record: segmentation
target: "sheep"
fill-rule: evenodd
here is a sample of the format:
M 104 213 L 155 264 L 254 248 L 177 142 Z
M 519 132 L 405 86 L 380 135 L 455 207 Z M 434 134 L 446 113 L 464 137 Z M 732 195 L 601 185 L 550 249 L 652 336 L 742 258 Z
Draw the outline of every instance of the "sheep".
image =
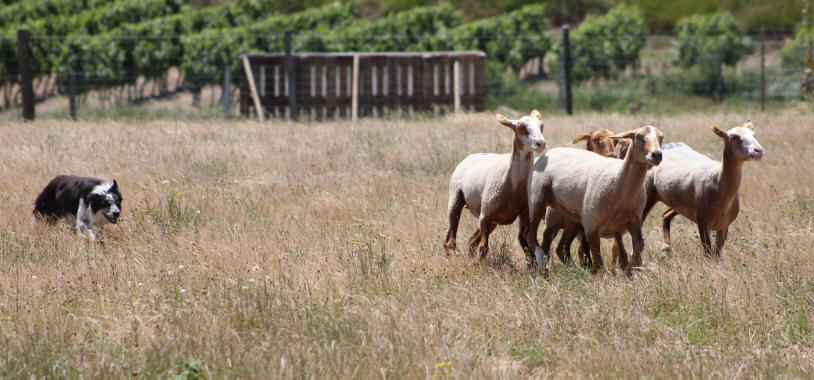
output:
M 579 234 L 582 240 L 580 247 L 581 261 L 584 266 L 590 266 L 590 257 L 587 251 L 588 245 L 584 233 L 580 234 L 582 227 L 578 224 L 568 220 L 552 208 L 548 208 L 546 213 L 542 247 L 545 253 L 549 251 L 551 243 L 558 232 L 564 230 L 556 249 L 557 254 L 561 262 L 565 263 L 570 262 L 570 245 Z M 572 145 L 582 141 L 586 141 L 586 150 L 594 152 L 603 156 L 624 159 L 630 144 L 629 139 L 611 139 L 614 133 L 607 129 L 598 129 L 579 134 L 573 139 Z M 615 266 L 619 253 L 619 248 L 621 243 L 617 242 L 613 247 L 613 263 Z M 618 156 L 615 149 L 618 144 L 621 148 Z
M 667 144 L 664 149 L 664 160 L 661 165 L 650 170 L 645 180 L 645 190 L 648 198 L 642 217 L 644 221 L 656 202 L 660 201 L 670 208 L 662 214 L 663 244 L 662 250 L 666 253 L 671 253 L 670 224 L 675 215 L 681 215 L 697 224 L 701 243 L 708 257 L 719 257 L 728 234 L 728 228 L 739 214 L 739 199 L 738 194 L 741 178 L 741 166 L 746 161 L 757 161 L 763 157 L 764 151 L 756 138 L 751 121 L 746 121 L 742 126 L 733 128 L 725 132 L 713 125 L 713 132 L 724 141 L 723 163 L 713 160 L 682 143 Z M 710 231 L 716 231 L 716 246 L 711 246 Z
M 478 228 L 469 241 L 469 252 L 473 252 L 477 243 L 481 261 L 488 251 L 488 239 L 490 234 L 498 224 L 511 224 L 519 215 L 520 219 L 520 231 L 518 238 L 522 248 L 527 249 L 523 233 L 528 224 L 527 215 L 527 178 L 534 161 L 534 153 L 542 154 L 546 148 L 546 142 L 542 133 L 544 125 L 541 114 L 534 109 L 529 115 L 516 120 L 509 120 L 501 114 L 496 115 L 497 120 L 514 131 L 513 147 L 511 154 L 493 154 L 481 153 L 469 155 L 455 168 L 450 181 L 448 211 L 449 227 L 444 247 L 448 256 L 456 252 L 456 239 L 458 224 L 463 207 L 467 207 L 474 216 L 478 218 Z
M 624 160 L 603 157 L 592 152 L 571 148 L 556 148 L 537 159 L 529 174 L 528 193 L 529 224 L 526 235 L 527 246 L 534 254 L 539 268 L 545 270 L 544 254 L 537 240 L 537 229 L 547 207 L 552 207 L 571 221 L 581 223 L 585 231 L 592 257 L 592 270 L 596 275 L 603 267 L 600 246 L 600 235 L 611 233 L 616 235 L 626 228 L 632 236 L 634 252 L 632 262 L 628 266 L 627 255 L 620 255 L 620 263 L 629 275 L 632 266 L 639 266 L 644 243 L 642 238 L 641 217 L 646 201 L 643 183 L 649 165 L 657 165 L 662 161 L 660 145 L 663 138 L 663 133 L 653 126 L 646 126 L 611 136 L 612 139 L 633 139 L 629 150 Z
M 586 150 L 594 152 L 603 156 L 624 159 L 630 145 L 630 141 L 626 139 L 611 139 L 614 133 L 607 129 L 600 129 L 586 132 L 578 135 L 573 139 L 572 144 L 576 144 L 582 141 L 586 141 Z M 618 155 L 615 150 L 616 146 L 620 146 L 620 152 Z

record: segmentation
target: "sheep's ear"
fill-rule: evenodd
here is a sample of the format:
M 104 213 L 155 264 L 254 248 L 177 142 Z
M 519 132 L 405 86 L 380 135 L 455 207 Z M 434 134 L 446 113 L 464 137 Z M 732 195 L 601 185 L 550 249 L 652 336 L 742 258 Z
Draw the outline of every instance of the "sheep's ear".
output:
M 118 189 L 118 185 L 116 180 L 114 179 L 111 187 L 111 191 L 116 191 Z
M 614 140 L 613 143 L 614 143 L 614 147 L 619 146 L 621 146 L 623 150 L 625 150 L 629 147 L 630 143 L 630 141 L 628 140 Z
M 748 120 L 741 126 L 744 128 L 748 129 L 752 131 L 754 131 L 753 125 L 751 121 L 752 120 Z
M 630 146 L 631 142 L 630 140 L 614 140 L 614 149 L 617 145 L 621 146 L 620 151 L 619 157 L 617 158 L 624 159 Z
M 624 132 L 611 136 L 609 137 L 614 140 L 621 139 L 630 139 L 634 138 L 635 134 L 636 134 L 637 130 L 631 130 Z
M 595 131 L 590 131 L 578 135 L 573 139 L 572 144 L 575 144 L 581 141 L 588 140 L 594 132 Z
M 542 121 L 542 117 L 541 113 L 537 110 L 532 110 L 530 114 L 530 116 L 535 117 L 539 120 Z
M 728 134 L 724 131 L 720 130 L 718 126 L 717 125 L 713 125 L 712 128 L 713 132 L 720 137 L 726 140 L 727 139 L 729 138 Z
M 507 119 L 506 117 L 501 114 L 496 114 L 496 118 L 498 122 L 504 125 L 513 129 L 514 130 L 520 122 L 512 120 Z

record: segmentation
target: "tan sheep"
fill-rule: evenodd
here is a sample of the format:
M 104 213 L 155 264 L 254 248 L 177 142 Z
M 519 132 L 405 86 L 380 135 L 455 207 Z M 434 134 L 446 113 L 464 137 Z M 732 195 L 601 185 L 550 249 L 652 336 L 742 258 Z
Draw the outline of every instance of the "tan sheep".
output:
M 566 263 L 571 261 L 570 250 L 571 244 L 578 235 L 582 240 L 579 249 L 582 266 L 590 267 L 591 263 L 587 240 L 582 232 L 582 226 L 567 219 L 549 206 L 546 213 L 542 245 L 544 252 L 549 252 L 551 244 L 557 233 L 563 229 L 562 235 L 555 251 L 561 262 Z M 608 157 L 624 159 L 631 141 L 627 139 L 611 139 L 614 133 L 607 129 L 598 129 L 589 131 L 578 135 L 573 139 L 572 144 L 576 144 L 582 141 L 586 141 L 586 150 Z M 615 265 L 619 255 L 619 250 L 625 248 L 620 241 L 616 241 L 613 247 L 612 263 Z M 616 151 L 617 146 L 620 147 L 618 155 Z
M 520 215 L 520 231 L 518 238 L 522 248 L 527 249 L 524 237 L 524 230 L 528 224 L 527 199 L 527 185 L 528 175 L 534 161 L 534 153 L 543 153 L 547 145 L 542 134 L 544 126 L 540 112 L 534 110 L 529 115 L 516 120 L 509 120 L 500 114 L 496 115 L 497 120 L 515 132 L 511 154 L 495 154 L 481 153 L 469 155 L 455 169 L 450 179 L 448 211 L 449 227 L 444 246 L 448 256 L 456 251 L 456 235 L 462 209 L 466 207 L 478 220 L 478 228 L 469 241 L 470 253 L 474 251 L 476 245 L 482 260 L 488 251 L 488 237 L 496 226 L 510 224 Z
M 707 256 L 720 256 L 730 226 L 739 214 L 739 203 L 738 192 L 741 180 L 741 167 L 745 161 L 760 160 L 765 152 L 756 138 L 751 120 L 726 132 L 713 125 L 713 132 L 724 141 L 723 162 L 717 162 L 681 143 L 666 144 L 664 150 L 664 159 L 661 165 L 650 170 L 645 181 L 647 200 L 642 219 L 646 218 L 655 203 L 661 201 L 669 207 L 662 216 L 664 251 L 671 252 L 670 229 L 671 220 L 677 215 L 681 215 L 697 224 L 702 245 Z M 716 246 L 711 246 L 710 231 L 716 231 Z
M 571 221 L 582 224 L 591 250 L 593 273 L 599 272 L 603 265 L 600 249 L 600 235 L 621 233 L 626 228 L 632 236 L 634 253 L 631 265 L 627 265 L 627 257 L 620 255 L 620 262 L 629 275 L 632 266 L 639 266 L 641 253 L 644 245 L 641 228 L 641 217 L 646 201 L 643 183 L 649 165 L 658 165 L 661 161 L 661 143 L 664 134 L 652 126 L 646 126 L 612 136 L 613 139 L 632 139 L 631 146 L 624 160 L 603 157 L 594 153 L 572 148 L 556 148 L 537 159 L 529 176 L 528 188 L 529 225 L 526 237 L 527 244 L 534 253 L 539 269 L 545 268 L 544 258 L 548 253 L 542 251 L 537 240 L 537 229 L 547 207 L 552 207 Z

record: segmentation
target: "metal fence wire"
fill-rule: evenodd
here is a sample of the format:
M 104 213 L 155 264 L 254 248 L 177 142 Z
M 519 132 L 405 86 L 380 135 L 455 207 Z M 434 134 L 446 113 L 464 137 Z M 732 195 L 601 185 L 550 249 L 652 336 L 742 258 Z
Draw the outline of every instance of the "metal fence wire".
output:
M 28 45 L 34 98 L 37 103 L 71 96 L 74 107 L 80 110 L 112 108 L 123 105 L 135 105 L 180 94 L 192 94 L 190 101 L 197 107 L 221 111 L 227 104 L 226 115 L 238 115 L 241 93 L 240 83 L 246 77 L 238 56 L 242 53 L 283 53 L 285 36 L 281 34 L 251 35 L 252 45 L 265 48 L 243 51 L 238 45 L 226 55 L 201 49 L 190 49 L 183 43 L 185 36 L 114 36 L 103 38 L 95 37 L 32 36 Z M 631 66 L 607 72 L 591 72 L 593 67 L 606 67 L 608 62 L 571 59 L 572 65 L 583 64 L 582 70 L 588 70 L 587 78 L 575 78 L 572 86 L 601 86 L 611 82 L 625 82 L 638 89 L 643 97 L 668 93 L 679 93 L 708 96 L 719 99 L 735 96 L 747 99 L 790 99 L 802 96 L 801 79 L 805 71 L 805 51 L 797 53 L 798 59 L 790 61 L 781 54 L 788 42 L 783 34 L 771 34 L 764 40 L 758 37 L 746 38 L 747 53 L 735 66 L 720 65 L 720 58 L 710 53 L 698 60 L 709 63 L 707 67 L 680 68 L 676 63 L 674 43 L 671 36 L 651 36 L 649 45 Z M 498 98 L 519 89 L 512 78 L 522 81 L 547 80 L 557 84 L 555 96 L 565 109 L 566 85 L 562 43 L 556 43 L 562 34 L 556 32 L 555 46 L 560 47 L 559 51 L 550 50 L 543 56 L 531 57 L 516 67 L 491 65 L 506 57 L 486 56 L 484 83 L 486 96 Z M 15 117 L 23 106 L 23 91 L 20 81 L 19 57 L 14 54 L 5 54 L 0 57 L 0 105 L 3 117 Z M 414 41 L 418 45 L 431 46 L 430 35 L 391 34 L 366 36 L 356 45 L 365 46 L 365 41 L 398 39 Z M 328 51 L 329 47 L 314 43 L 320 36 L 310 33 L 292 34 L 292 45 L 315 51 Z M 490 43 L 517 43 L 517 38 L 495 33 L 476 37 Z M 0 38 L 7 51 L 17 51 L 17 39 Z M 306 75 L 297 77 L 296 88 L 311 88 L 310 78 Z M 236 37 L 228 35 L 215 35 L 211 37 L 228 45 Z M 510 68 L 508 75 L 494 68 Z M 535 42 L 537 38 L 529 38 L 526 42 Z M 273 111 L 268 116 L 281 116 Z

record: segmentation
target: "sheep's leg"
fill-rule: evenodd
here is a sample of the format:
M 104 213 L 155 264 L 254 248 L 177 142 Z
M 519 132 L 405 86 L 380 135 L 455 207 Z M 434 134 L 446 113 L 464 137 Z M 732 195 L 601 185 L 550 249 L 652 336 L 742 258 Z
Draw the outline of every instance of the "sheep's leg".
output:
M 698 223 L 699 236 L 707 257 L 713 257 L 712 248 L 711 244 L 710 233 L 707 229 L 703 227 L 704 224 L 699 218 Z
M 449 203 L 448 213 L 449 227 L 446 239 L 444 245 L 445 250 L 448 256 L 452 254 L 457 250 L 456 243 L 457 232 L 461 213 L 465 204 L 465 200 L 461 191 L 457 191 Z
M 582 229 L 582 225 L 578 231 L 577 236 L 579 239 L 579 243 L 577 247 L 581 265 L 584 269 L 588 269 L 592 267 L 592 262 L 591 258 L 589 245 L 583 228 Z
M 714 253 L 716 257 L 720 257 L 722 253 L 723 246 L 727 238 L 728 232 L 728 227 L 716 232 L 716 244 L 715 251 Z
M 551 244 L 556 236 L 558 232 L 559 228 L 552 226 L 550 227 L 546 225 L 543 232 L 543 238 L 541 248 L 545 255 L 548 256 L 550 251 Z M 564 262 L 563 258 L 564 257 L 560 256 L 560 260 Z M 561 240 L 562 243 L 562 237 Z
M 488 252 L 488 240 L 489 236 L 494 229 L 498 225 L 487 218 L 481 218 L 479 223 L 481 232 L 480 237 L 480 242 L 478 246 L 479 260 L 483 261 L 485 257 Z
M 562 236 L 561 236 L 555 251 L 560 259 L 564 264 L 572 263 L 572 259 L 570 253 L 570 248 L 573 241 L 579 231 L 579 227 L 574 230 L 566 226 L 563 230 Z
M 644 246 L 644 241 L 642 233 L 641 222 L 640 220 L 633 220 L 626 225 L 631 237 L 633 244 L 633 255 L 631 260 L 626 267 L 626 273 L 629 277 L 632 272 L 632 267 L 641 267 L 641 256 Z
M 581 227 L 579 224 L 573 223 L 566 223 L 564 228 L 563 233 L 556 249 L 557 254 L 560 260 L 565 264 L 571 263 L 571 259 L 570 248 L 573 241 L 577 235 L 580 231 Z
M 545 215 L 546 207 L 545 200 L 537 203 L 530 202 L 529 207 L 529 225 L 526 234 L 526 241 L 529 247 L 529 250 L 534 254 L 537 264 L 537 268 L 540 270 L 544 270 L 546 266 L 542 250 L 537 239 L 537 230 L 542 219 Z
M 627 252 L 624 247 L 623 240 L 623 233 L 618 231 L 615 235 L 615 241 L 613 247 L 613 255 L 611 267 L 615 266 L 618 260 L 620 268 L 624 271 L 626 271 L 629 264 L 628 261 L 628 256 Z
M 592 267 L 592 261 L 590 251 L 590 247 L 587 238 L 585 234 L 584 229 L 581 228 L 579 234 L 580 242 L 578 248 L 580 255 L 581 261 L 583 268 L 587 269 Z
M 469 255 L 472 256 L 475 254 L 477 245 L 480 239 L 481 231 L 480 229 L 477 229 L 473 234 L 468 241 Z
M 674 217 L 678 215 L 678 212 L 673 209 L 667 209 L 662 215 L 662 221 L 663 243 L 662 251 L 666 254 L 670 254 L 672 250 L 671 245 L 671 238 L 670 234 L 671 222 Z
M 525 239 L 525 234 L 527 233 L 528 225 L 529 225 L 528 212 L 527 210 L 522 210 L 518 216 L 519 218 L 519 226 L 518 241 L 520 245 L 527 257 L 531 254 L 529 247 Z
M 600 236 L 598 231 L 594 230 L 586 230 L 585 232 L 588 242 L 588 246 L 590 250 L 592 258 L 592 273 L 595 274 L 599 273 L 603 267 L 603 262 L 601 254 Z

